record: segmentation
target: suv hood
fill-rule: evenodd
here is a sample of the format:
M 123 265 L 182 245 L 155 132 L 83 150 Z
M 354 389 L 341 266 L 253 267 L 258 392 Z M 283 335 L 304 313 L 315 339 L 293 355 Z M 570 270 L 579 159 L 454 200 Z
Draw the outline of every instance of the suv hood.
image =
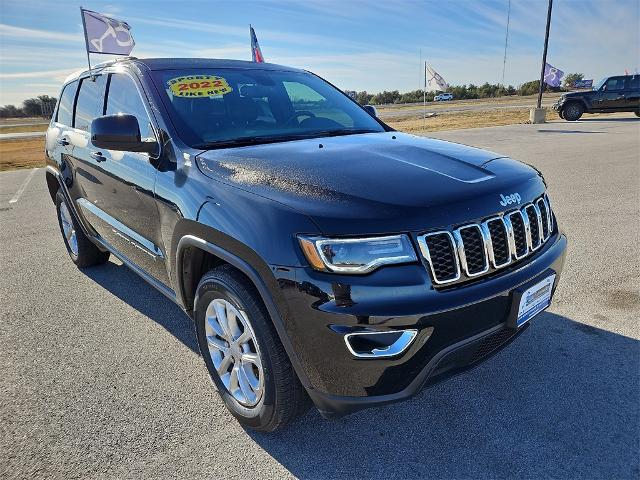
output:
M 518 192 L 523 203 L 536 197 L 544 191 L 544 183 L 538 172 L 529 166 L 490 152 L 458 144 L 395 132 L 387 132 L 293 141 L 289 142 L 207 151 L 197 156 L 197 163 L 202 172 L 209 177 L 282 203 L 309 216 L 324 234 L 352 234 L 418 231 L 463 223 L 509 209 L 500 205 L 501 196 Z

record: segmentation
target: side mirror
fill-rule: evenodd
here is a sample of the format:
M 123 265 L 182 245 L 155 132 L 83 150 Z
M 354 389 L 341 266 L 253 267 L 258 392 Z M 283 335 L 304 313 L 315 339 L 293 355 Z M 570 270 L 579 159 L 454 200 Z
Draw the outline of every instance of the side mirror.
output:
M 364 105 L 363 108 L 368 114 L 375 118 L 378 116 L 377 111 L 375 107 L 371 105 Z
M 138 122 L 136 116 L 125 114 L 111 115 L 99 117 L 93 120 L 91 126 L 91 141 L 94 146 L 110 150 L 151 153 L 157 152 L 158 144 L 154 141 L 142 141 Z

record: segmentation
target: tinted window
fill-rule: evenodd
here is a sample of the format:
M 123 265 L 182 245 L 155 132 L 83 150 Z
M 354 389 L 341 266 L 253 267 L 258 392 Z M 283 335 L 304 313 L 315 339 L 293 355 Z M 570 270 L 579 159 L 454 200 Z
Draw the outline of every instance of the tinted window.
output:
M 93 78 L 89 77 L 82 79 L 81 82 L 75 109 L 74 127 L 81 130 L 89 131 L 92 120 L 97 117 L 102 115 L 104 92 L 105 76 L 100 75 Z
M 338 122 L 343 127 L 353 127 L 355 121 L 345 111 L 327 101 L 327 98 L 309 86 L 299 82 L 284 81 L 283 85 L 294 109 L 298 114 L 297 120 L 302 121 L 306 118 L 320 117 L 324 118 L 328 118 Z
M 608 91 L 612 91 L 623 90 L 624 88 L 625 78 L 623 77 L 613 77 L 609 79 L 608 79 L 605 85 L 605 90 Z
M 634 75 L 636 76 L 631 77 L 629 88 L 632 89 L 640 89 L 640 76 L 638 75 Z
M 75 97 L 77 85 L 75 81 L 65 87 L 61 95 L 56 116 L 56 121 L 67 126 L 72 126 L 72 119 L 73 105 Z
M 255 69 L 195 69 L 185 70 L 168 70 L 152 72 L 153 79 L 162 94 L 162 98 L 183 141 L 194 147 L 205 148 L 229 142 L 246 142 L 257 143 L 319 137 L 330 135 L 343 135 L 384 131 L 381 125 L 360 107 L 341 92 L 320 78 L 304 72 L 274 71 Z
M 138 121 L 142 138 L 153 138 L 154 136 L 147 113 L 144 102 L 139 93 L 135 83 L 130 77 L 124 74 L 112 74 L 109 83 L 106 107 L 106 115 L 125 114 L 134 115 Z

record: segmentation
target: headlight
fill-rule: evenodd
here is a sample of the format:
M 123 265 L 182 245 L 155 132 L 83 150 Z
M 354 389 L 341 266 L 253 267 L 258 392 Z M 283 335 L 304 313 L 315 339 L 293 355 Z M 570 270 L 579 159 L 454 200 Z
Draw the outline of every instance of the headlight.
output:
M 405 235 L 394 235 L 385 237 L 332 239 L 315 237 L 299 237 L 299 241 L 305 256 L 313 268 L 319 270 L 355 274 L 362 274 L 370 272 L 383 265 L 405 263 L 417 261 L 416 255 L 409 238 Z

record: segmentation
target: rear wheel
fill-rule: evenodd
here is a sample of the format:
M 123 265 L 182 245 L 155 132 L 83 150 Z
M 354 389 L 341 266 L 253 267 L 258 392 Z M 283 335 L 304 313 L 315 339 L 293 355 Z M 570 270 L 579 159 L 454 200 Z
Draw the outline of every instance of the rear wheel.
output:
M 634 112 L 637 117 L 640 117 L 640 110 L 638 110 Z
M 564 107 L 562 112 L 564 120 L 572 121 L 576 121 L 581 117 L 584 112 L 584 108 L 581 103 L 575 102 L 571 102 Z
M 59 225 L 65 246 L 72 261 L 79 267 L 87 267 L 104 263 L 109 260 L 109 252 L 103 252 L 97 248 L 97 246 L 90 241 L 81 229 L 72 213 L 62 192 L 58 191 L 55 198 Z
M 226 406 L 243 426 L 262 431 L 272 431 L 285 425 L 307 410 L 311 403 L 297 377 L 265 307 L 253 284 L 242 274 L 229 265 L 222 265 L 205 274 L 198 285 L 194 315 L 199 348 L 212 380 Z

